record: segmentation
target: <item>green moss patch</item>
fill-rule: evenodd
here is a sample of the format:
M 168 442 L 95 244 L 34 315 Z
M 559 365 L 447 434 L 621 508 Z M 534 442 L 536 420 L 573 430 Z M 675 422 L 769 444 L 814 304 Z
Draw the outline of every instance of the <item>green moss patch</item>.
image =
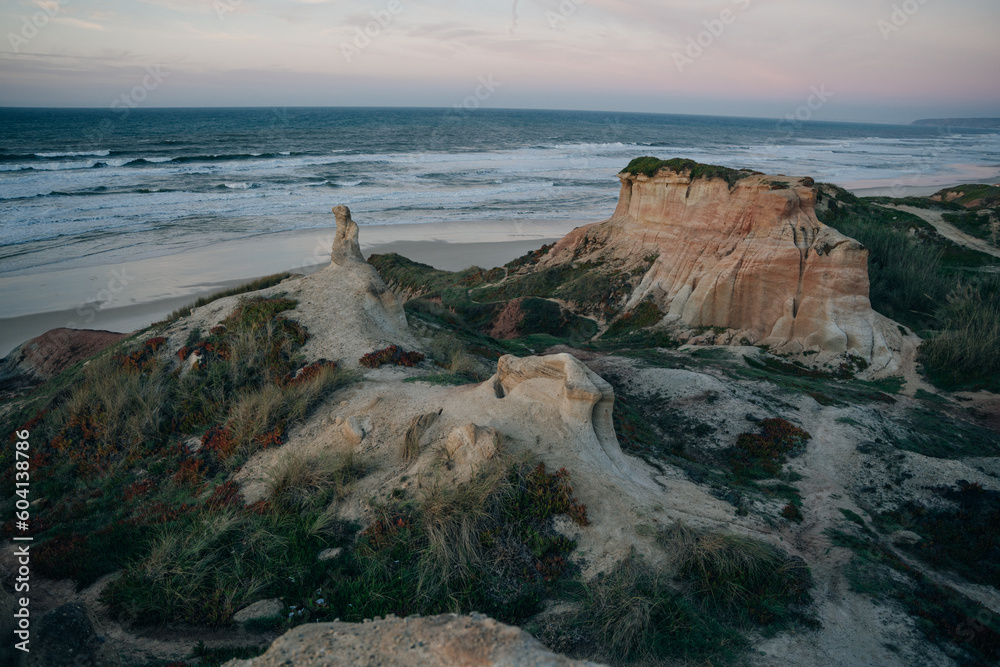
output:
M 690 159 L 677 158 L 666 160 L 647 156 L 633 159 L 621 173 L 640 174 L 649 177 L 655 176 L 661 169 L 666 168 L 678 173 L 689 172 L 692 181 L 703 178 L 711 180 L 717 178 L 726 181 L 731 190 L 738 181 L 753 175 L 760 175 L 761 172 L 744 169 L 735 169 L 713 165 L 702 164 Z

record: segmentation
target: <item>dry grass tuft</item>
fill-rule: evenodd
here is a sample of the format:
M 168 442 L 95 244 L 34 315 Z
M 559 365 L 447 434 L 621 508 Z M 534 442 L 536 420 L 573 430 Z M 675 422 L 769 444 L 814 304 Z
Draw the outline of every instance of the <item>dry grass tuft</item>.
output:
M 341 452 L 324 451 L 312 456 L 293 454 L 281 456 L 268 472 L 266 480 L 269 502 L 276 508 L 290 510 L 299 510 L 310 507 L 318 497 L 332 495 L 335 501 L 339 501 L 346 497 L 350 490 L 352 482 L 364 474 L 364 469 L 355 458 L 352 452 Z

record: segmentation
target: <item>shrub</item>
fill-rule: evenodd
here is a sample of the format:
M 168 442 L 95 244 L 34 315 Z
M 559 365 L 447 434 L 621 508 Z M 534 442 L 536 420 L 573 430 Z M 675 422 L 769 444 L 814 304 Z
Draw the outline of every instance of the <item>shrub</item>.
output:
M 350 451 L 346 453 L 324 451 L 314 456 L 295 454 L 280 456 L 268 471 L 266 480 L 270 505 L 280 510 L 300 512 L 312 508 L 318 499 L 331 497 L 338 501 L 346 497 L 353 482 L 364 475 L 365 470 Z
M 410 351 L 405 351 L 401 348 L 395 345 L 391 345 L 386 348 L 363 355 L 359 361 L 360 365 L 370 368 L 378 368 L 386 364 L 390 364 L 408 367 L 413 367 L 425 359 L 424 355 L 418 352 Z
M 645 300 L 613 322 L 603 336 L 607 338 L 619 337 L 639 329 L 653 326 L 661 321 L 664 314 L 657 305 L 650 300 Z
M 800 453 L 811 436 L 803 430 L 780 418 L 760 420 L 760 433 L 744 433 L 739 436 L 736 445 L 730 452 L 730 464 L 736 477 L 759 479 L 777 476 L 788 456 Z
M 190 523 L 165 530 L 154 543 L 148 556 L 126 568 L 120 577 L 105 588 L 101 598 L 116 617 L 148 625 L 178 621 L 218 626 L 228 622 L 234 612 L 254 601 L 277 594 L 292 579 L 304 579 L 317 566 L 316 555 L 330 543 L 329 531 L 314 533 L 314 517 L 274 512 L 256 513 L 249 509 L 231 509 L 202 513 Z
M 341 570 L 322 591 L 329 606 L 309 618 L 339 618 L 353 621 L 391 613 L 400 615 L 479 611 L 507 622 L 518 622 L 537 612 L 549 584 L 560 578 L 569 567 L 567 557 L 575 544 L 555 533 L 550 522 L 560 507 L 583 507 L 574 501 L 565 474 L 558 478 L 526 463 L 499 456 L 483 464 L 470 481 L 463 484 L 428 482 L 411 500 L 396 498 L 376 509 L 378 518 L 361 533 L 355 549 L 342 560 Z M 553 502 L 553 494 L 566 502 Z
M 944 329 L 939 335 L 923 343 L 920 349 L 920 358 L 932 380 L 946 388 L 955 388 L 971 385 L 997 390 L 1000 386 L 1000 305 L 1000 278 L 994 277 L 971 284 L 959 285 L 950 295 L 938 315 Z
M 671 586 L 668 577 L 646 565 L 633 553 L 610 570 L 584 585 L 581 608 L 574 621 L 596 640 L 600 657 L 617 663 L 630 662 L 650 663 L 669 658 L 683 658 L 710 663 L 717 659 L 724 661 L 737 649 L 744 647 L 746 643 L 739 633 L 722 625 Z
M 812 580 L 808 568 L 801 559 L 792 558 L 766 543 L 737 535 L 716 533 L 698 533 L 678 524 L 663 534 L 662 540 L 674 557 L 678 576 L 692 585 L 695 592 L 718 607 L 740 618 L 766 625 L 774 623 L 789 616 L 789 605 L 804 602 Z

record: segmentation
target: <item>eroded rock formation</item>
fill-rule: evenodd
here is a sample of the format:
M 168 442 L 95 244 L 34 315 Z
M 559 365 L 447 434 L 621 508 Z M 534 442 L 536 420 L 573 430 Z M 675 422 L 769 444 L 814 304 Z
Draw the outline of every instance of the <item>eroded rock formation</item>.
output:
M 288 294 L 303 304 L 290 315 L 306 326 L 311 336 L 302 351 L 310 358 L 328 358 L 352 365 L 365 353 L 394 344 L 412 350 L 419 346 L 410 333 L 401 302 L 388 288 L 373 267 L 367 263 L 361 253 L 358 238 L 359 229 L 346 205 L 333 208 L 336 218 L 337 230 L 331 254 L 331 265 L 303 279 Z
M 299 322 L 308 330 L 309 336 L 300 352 L 309 360 L 327 359 L 347 367 L 357 367 L 360 358 L 367 353 L 395 345 L 407 350 L 419 350 L 420 346 L 409 330 L 405 313 L 399 299 L 386 285 L 373 267 L 367 263 L 361 253 L 358 239 L 359 229 L 346 205 L 333 208 L 337 227 L 329 265 L 308 276 L 290 278 L 275 286 L 256 292 L 253 296 L 270 297 L 283 296 L 297 301 L 297 306 L 285 314 L 288 318 Z M 206 331 L 222 322 L 248 294 L 219 299 L 197 309 L 167 332 L 171 347 L 181 346 L 193 329 Z M 357 432 L 358 439 L 364 434 Z
M 427 617 L 396 618 L 392 616 L 364 623 L 349 623 L 339 622 L 304 625 L 289 631 L 275 641 L 265 654 L 251 660 L 232 660 L 225 667 L 275 667 L 289 665 L 304 667 L 408 667 L 415 665 L 435 667 L 600 667 L 597 663 L 577 661 L 552 653 L 525 631 L 496 621 L 480 614 L 461 616 L 452 614 Z
M 666 314 L 666 320 L 692 327 L 719 327 L 733 331 L 731 341 L 768 345 L 783 353 L 815 352 L 824 360 L 850 355 L 862 358 L 877 371 L 896 370 L 903 339 L 895 323 L 873 311 L 869 300 L 868 251 L 859 243 L 820 223 L 815 214 L 817 192 L 812 180 L 739 173 L 732 185 L 724 177 L 692 176 L 690 168 L 677 171 L 665 166 L 651 176 L 622 172 L 620 201 L 612 219 L 573 230 L 539 263 L 541 267 L 613 257 L 620 262 L 658 255 L 625 307 L 630 309 L 648 298 Z

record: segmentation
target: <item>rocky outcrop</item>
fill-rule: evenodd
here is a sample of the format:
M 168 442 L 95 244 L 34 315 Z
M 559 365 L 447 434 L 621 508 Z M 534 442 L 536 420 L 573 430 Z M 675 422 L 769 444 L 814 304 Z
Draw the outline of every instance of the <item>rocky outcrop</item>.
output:
M 328 358 L 354 367 L 363 354 L 395 344 L 409 350 L 418 349 L 418 344 L 409 331 L 401 302 L 382 280 L 375 269 L 367 263 L 361 253 L 358 239 L 359 229 L 346 205 L 333 208 L 336 218 L 337 230 L 331 254 L 331 265 L 303 279 L 292 289 L 287 290 L 289 296 L 300 301 L 300 307 L 289 314 L 309 329 L 310 337 L 302 351 L 309 358 Z
M 523 630 L 502 624 L 479 613 L 466 616 L 448 615 L 403 618 L 389 617 L 359 624 L 339 622 L 303 625 L 289 631 L 275 641 L 265 655 L 249 660 L 232 660 L 225 667 L 277 667 L 287 665 L 300 667 L 409 667 L 415 665 L 434 667 L 600 667 L 597 663 L 577 661 L 553 653 Z
M 0 362 L 0 388 L 15 388 L 19 386 L 29 386 L 52 378 L 71 366 L 100 352 L 129 335 L 110 331 L 57 328 L 49 331 L 18 346 Z
M 548 356 L 520 358 L 512 355 L 502 356 L 498 362 L 498 373 L 490 380 L 499 398 L 512 397 L 516 400 L 546 404 L 557 410 L 563 424 L 580 443 L 586 443 L 579 455 L 589 463 L 618 473 L 624 477 L 633 478 L 632 467 L 623 454 L 616 437 L 612 417 L 615 397 L 611 385 L 570 354 L 563 353 Z
M 650 175 L 622 172 L 620 201 L 612 219 L 576 229 L 559 242 L 539 264 L 542 268 L 568 262 L 592 262 L 608 258 L 638 264 L 639 258 L 658 256 L 626 304 L 626 310 L 648 299 L 657 305 L 669 321 L 689 327 L 719 327 L 732 331 L 731 341 L 767 345 L 782 353 L 818 353 L 820 362 L 850 355 L 862 358 L 878 372 L 897 370 L 903 339 L 895 324 L 872 310 L 869 299 L 868 252 L 861 244 L 820 223 L 815 214 L 817 191 L 812 180 L 736 172 L 734 179 L 710 174 L 692 176 L 693 169 L 664 167 Z
M 336 233 L 331 252 L 331 264 L 308 276 L 290 278 L 275 286 L 249 294 L 221 298 L 194 310 L 191 315 L 176 322 L 165 334 L 169 339 L 171 348 L 182 347 L 193 330 L 207 331 L 221 323 L 249 296 L 270 297 L 286 297 L 297 302 L 295 309 L 285 312 L 284 316 L 300 323 L 307 329 L 309 336 L 301 350 L 308 361 L 331 360 L 343 367 L 357 368 L 362 355 L 394 345 L 408 351 L 421 349 L 409 330 L 405 313 L 399 299 L 386 285 L 373 267 L 364 260 L 358 240 L 359 229 L 346 205 L 333 208 L 336 219 Z M 356 431 L 359 441 L 364 434 Z

